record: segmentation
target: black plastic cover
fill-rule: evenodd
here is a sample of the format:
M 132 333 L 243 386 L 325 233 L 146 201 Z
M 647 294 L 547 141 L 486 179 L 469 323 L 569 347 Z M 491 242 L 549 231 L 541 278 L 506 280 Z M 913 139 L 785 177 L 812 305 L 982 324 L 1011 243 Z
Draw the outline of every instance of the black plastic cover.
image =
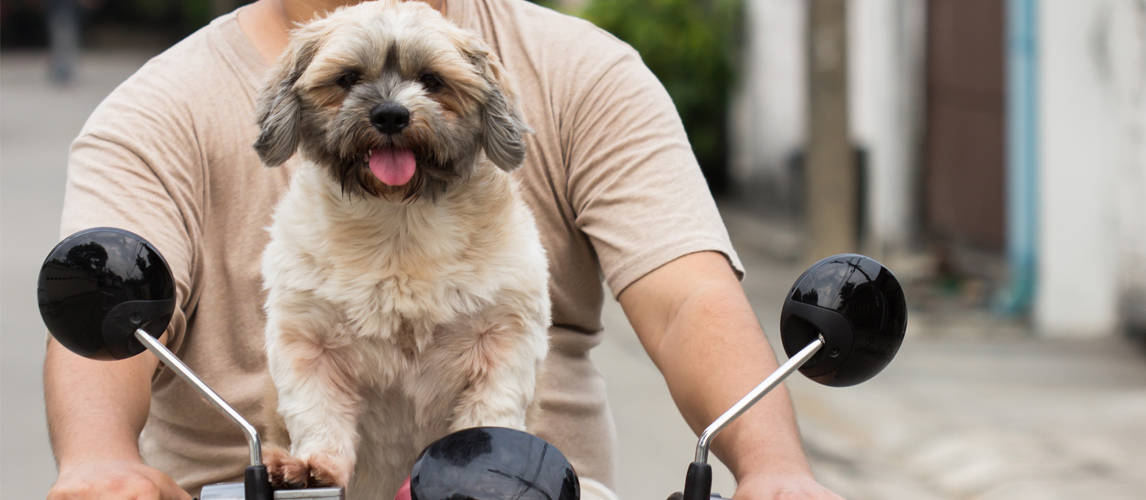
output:
M 255 465 L 246 467 L 244 475 L 244 492 L 245 500 L 273 500 L 274 497 L 273 490 L 270 483 L 268 470 L 265 465 Z
M 692 462 L 688 468 L 686 474 L 685 486 L 680 500 L 710 500 L 711 496 L 712 478 L 712 470 L 710 465 L 706 463 L 696 462 Z
M 871 258 L 856 254 L 842 254 L 826 258 L 813 265 L 798 278 L 786 298 L 781 315 L 781 335 L 785 351 L 790 358 L 822 334 L 826 345 L 800 369 L 801 373 L 818 382 L 832 386 L 850 386 L 866 381 L 883 370 L 897 353 L 904 339 L 907 317 L 907 306 L 900 283 L 886 267 Z
M 411 500 L 578 500 L 580 495 L 579 480 L 572 466 L 561 452 L 551 444 L 531 434 L 513 429 L 494 427 L 478 427 L 459 431 L 446 436 L 428 446 L 421 454 L 413 466 L 410 485 Z
M 52 335 L 63 345 L 79 355 L 95 359 L 126 359 L 146 349 L 134 336 L 135 329 L 141 329 L 158 339 L 169 323 L 176 305 L 174 280 L 169 267 L 157 249 L 141 237 L 125 230 L 110 228 L 94 228 L 78 232 L 60 242 L 50 253 L 43 265 L 38 278 L 37 295 L 41 316 Z

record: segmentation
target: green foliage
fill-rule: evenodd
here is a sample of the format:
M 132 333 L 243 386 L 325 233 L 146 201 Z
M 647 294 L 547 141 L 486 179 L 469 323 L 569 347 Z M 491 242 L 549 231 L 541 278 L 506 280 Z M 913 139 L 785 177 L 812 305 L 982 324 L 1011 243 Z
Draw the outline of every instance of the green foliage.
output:
M 205 25 L 209 23 L 214 16 L 212 14 L 212 3 L 208 0 L 183 0 L 180 4 L 180 13 L 181 24 L 185 27 L 189 27 L 193 30 Z M 231 2 L 237 7 L 248 2 L 244 1 Z
M 630 44 L 639 51 L 644 61 L 665 86 L 672 98 L 684 123 L 695 153 L 713 190 L 721 191 L 727 186 L 727 116 L 730 91 L 735 80 L 742 28 L 743 9 L 741 0 L 589 0 L 582 11 L 573 13 L 592 22 Z

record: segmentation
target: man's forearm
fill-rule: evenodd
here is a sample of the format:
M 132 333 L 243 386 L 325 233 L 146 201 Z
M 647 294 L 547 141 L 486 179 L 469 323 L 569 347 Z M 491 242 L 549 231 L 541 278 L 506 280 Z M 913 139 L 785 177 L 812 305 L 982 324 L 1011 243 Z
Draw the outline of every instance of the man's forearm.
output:
M 150 405 L 150 380 L 159 361 L 153 356 L 143 355 L 115 362 L 94 361 L 72 354 L 52 339 L 48 345 L 44 371 L 45 395 L 51 441 L 59 469 L 59 476 L 47 496 L 48 500 L 123 500 L 190 500 L 190 496 L 165 474 L 142 463 L 138 449 L 138 436 L 146 421 Z
M 644 278 L 622 293 L 622 303 L 645 347 L 664 376 L 675 402 L 690 426 L 698 433 L 777 368 L 776 359 L 740 286 L 723 256 L 711 252 L 683 257 Z M 741 481 L 748 475 L 764 471 L 774 474 L 811 475 L 800 441 L 791 404 L 785 386 L 780 386 L 722 432 L 713 444 L 716 453 Z
M 146 421 L 150 405 L 150 382 L 158 361 L 152 356 L 144 355 L 114 362 L 90 360 L 71 353 L 52 339 L 48 343 L 44 369 L 45 398 L 50 436 L 57 463 L 62 468 L 91 460 L 130 459 L 138 460 L 138 435 Z
M 689 425 L 698 433 L 768 376 L 777 366 L 773 352 L 742 292 L 731 293 L 718 287 L 697 289 L 683 305 L 667 328 L 659 347 L 657 356 L 673 397 Z M 797 431 L 794 414 L 786 388 L 782 384 L 721 433 L 713 444 L 714 450 L 739 479 L 751 471 L 766 470 L 809 473 Z

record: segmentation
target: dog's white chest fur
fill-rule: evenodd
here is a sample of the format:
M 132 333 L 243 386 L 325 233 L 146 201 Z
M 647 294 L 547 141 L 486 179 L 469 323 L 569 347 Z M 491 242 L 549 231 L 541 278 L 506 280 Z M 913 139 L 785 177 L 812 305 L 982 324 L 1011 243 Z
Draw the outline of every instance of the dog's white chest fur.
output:
M 509 175 L 489 165 L 479 166 L 464 187 L 431 201 L 392 202 L 372 197 L 348 196 L 320 167 L 305 161 L 277 209 L 263 263 L 268 315 L 267 341 L 268 363 L 279 394 L 279 409 L 292 440 L 291 454 L 306 462 L 334 461 L 333 470 L 355 469 L 353 490 L 389 491 L 422 446 L 449 431 L 483 424 L 521 428 L 534 390 L 536 371 L 546 352 L 549 309 L 546 260 L 532 216 L 518 196 Z

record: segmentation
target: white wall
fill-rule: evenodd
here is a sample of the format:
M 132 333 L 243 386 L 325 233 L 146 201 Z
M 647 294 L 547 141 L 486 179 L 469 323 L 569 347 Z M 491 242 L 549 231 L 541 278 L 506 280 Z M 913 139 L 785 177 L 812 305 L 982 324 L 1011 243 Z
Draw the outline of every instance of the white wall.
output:
M 1122 319 L 1140 328 L 1146 326 L 1146 2 L 1130 0 L 1115 0 L 1111 5 L 1104 20 L 1105 34 L 1098 41 L 1099 49 L 1105 53 L 1107 82 L 1117 113 L 1116 187 L 1119 204 L 1119 225 L 1118 268 L 1119 293 L 1126 308 L 1122 310 Z
M 903 248 L 911 238 L 912 216 L 919 211 L 911 204 L 918 169 L 917 142 L 921 136 L 921 116 L 923 91 L 925 0 L 853 0 L 848 3 L 849 110 L 853 140 L 868 151 L 869 165 L 867 195 L 869 201 L 866 225 L 870 229 L 864 251 L 876 256 Z M 805 145 L 807 124 L 806 63 L 806 0 L 755 0 L 747 2 L 747 44 L 740 88 L 732 112 L 733 134 L 732 177 L 742 183 L 765 179 L 784 186 L 789 182 L 786 161 Z
M 926 5 L 924 0 L 854 0 L 849 3 L 849 108 L 853 140 L 868 150 L 866 234 L 864 251 L 877 258 L 905 248 L 911 239 L 910 228 L 919 209 L 913 205 L 916 177 L 919 171 L 918 143 L 921 139 L 924 74 Z
M 1146 293 L 1146 9 L 1140 0 L 1039 0 L 1038 4 L 1039 74 L 1039 266 L 1034 321 L 1040 332 L 1054 336 L 1100 335 L 1115 330 L 1119 290 L 1135 289 Z M 869 150 L 868 244 L 864 251 L 879 255 L 911 242 L 912 217 L 920 212 L 912 204 L 913 176 L 919 173 L 915 145 L 921 101 L 925 0 L 850 0 L 849 5 L 849 90 L 853 137 Z M 767 178 L 787 183 L 785 160 L 803 145 L 806 135 L 805 0 L 755 0 L 746 2 L 749 31 L 742 86 L 733 109 L 734 142 L 732 173 L 737 181 Z
M 1092 336 L 1112 332 L 1116 321 L 1116 309 L 1118 224 L 1117 220 L 1118 106 L 1110 85 L 1109 55 L 1102 42 L 1114 0 L 1045 0 L 1038 3 L 1039 97 L 1039 214 L 1038 278 L 1034 320 L 1039 332 L 1051 336 Z
M 805 0 L 752 0 L 746 2 L 746 45 L 741 74 L 741 84 L 735 97 L 732 112 L 733 136 L 730 174 L 739 182 L 767 180 L 781 184 L 787 183 L 786 161 L 791 154 L 803 146 L 806 136 L 806 114 L 807 108 L 805 54 L 806 15 Z

